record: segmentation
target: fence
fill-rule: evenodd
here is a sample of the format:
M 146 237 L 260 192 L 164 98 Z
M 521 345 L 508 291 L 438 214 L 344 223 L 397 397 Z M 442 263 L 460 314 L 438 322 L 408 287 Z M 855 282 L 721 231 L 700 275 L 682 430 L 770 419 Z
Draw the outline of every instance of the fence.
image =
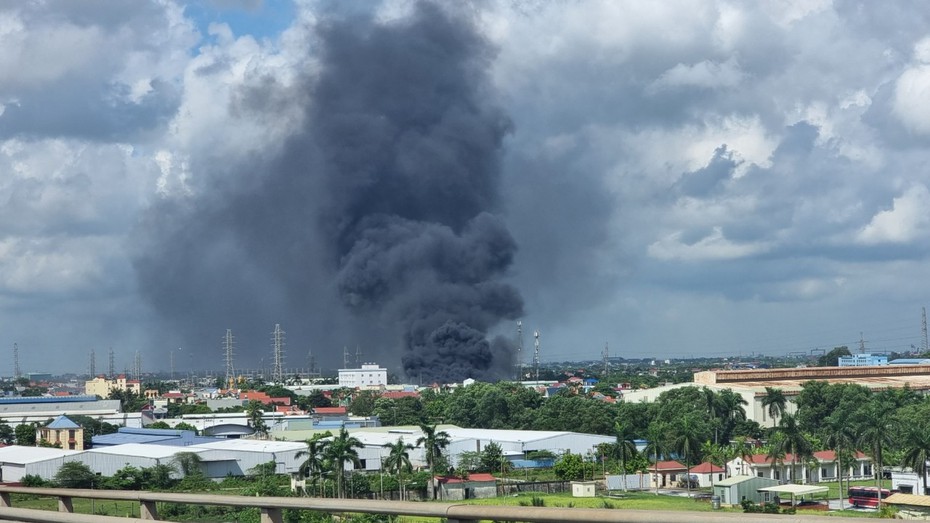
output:
M 608 522 L 623 523 L 773 523 L 861 523 L 861 519 L 824 516 L 802 516 L 709 512 L 659 511 L 541 507 L 474 505 L 417 502 L 311 498 L 256 497 L 154 492 L 15 487 L 0 487 L 0 521 L 73 523 L 148 523 L 158 519 L 157 503 L 170 503 L 259 508 L 262 523 L 283 523 L 283 509 L 320 511 L 333 514 L 360 513 L 444 518 L 448 523 L 475 523 L 482 520 L 540 523 Z M 73 513 L 73 498 L 135 501 L 139 503 L 141 518 L 127 518 Z M 29 494 L 54 497 L 58 499 L 58 512 L 17 508 L 12 506 L 11 494 Z

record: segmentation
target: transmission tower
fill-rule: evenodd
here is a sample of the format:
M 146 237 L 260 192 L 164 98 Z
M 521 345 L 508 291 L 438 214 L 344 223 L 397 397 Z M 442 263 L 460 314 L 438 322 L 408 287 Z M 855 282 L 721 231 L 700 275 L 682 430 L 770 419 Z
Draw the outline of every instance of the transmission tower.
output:
M 355 358 L 356 368 L 361 368 L 361 357 L 360 346 L 358 345 L 357 344 Z
M 234 338 L 231 329 L 227 329 L 224 339 L 225 369 L 225 383 L 228 388 L 232 389 L 235 382 L 235 372 L 233 364 L 234 350 Z
M 93 347 L 90 351 L 90 367 L 89 369 L 90 379 L 94 379 L 96 376 L 95 349 L 94 351 Z
M 344 346 L 343 363 L 343 367 L 344 369 L 348 369 L 348 351 L 346 346 Z
M 20 365 L 18 344 L 14 343 L 13 347 L 14 367 L 14 377 L 18 379 L 22 376 L 22 373 Z
M 109 360 L 108 371 L 108 375 L 107 377 L 111 379 L 115 377 L 115 369 L 114 350 L 110 346 L 108 356 Z
M 284 382 L 283 364 L 284 358 L 285 333 L 281 328 L 280 324 L 275 324 L 272 341 L 273 341 L 273 362 L 272 381 L 279 384 L 283 384 Z
M 519 382 L 522 378 L 522 360 L 523 342 L 522 321 L 517 321 L 517 342 L 515 360 L 515 380 Z
M 133 373 L 133 379 L 140 380 L 141 382 L 142 376 L 142 359 L 140 351 L 136 351 L 134 357 L 132 375 Z
M 865 346 L 866 340 L 864 340 L 863 334 L 861 331 L 860 333 L 859 348 L 859 352 L 861 353 L 865 353 Z
M 539 376 L 539 352 L 540 344 L 539 339 L 540 335 L 538 330 L 534 331 L 535 345 L 534 358 L 535 380 L 538 386 Z
M 922 306 L 922 334 L 923 352 L 926 353 L 930 349 L 930 345 L 928 345 L 928 330 L 927 321 L 926 308 Z
M 309 377 L 319 376 L 319 374 L 316 370 L 316 362 L 315 358 L 312 353 L 312 349 L 308 349 L 307 358 L 309 369 Z
M 609 343 L 605 342 L 605 346 L 602 352 L 603 362 L 603 372 L 602 381 L 606 379 L 609 373 L 609 349 L 608 344 Z

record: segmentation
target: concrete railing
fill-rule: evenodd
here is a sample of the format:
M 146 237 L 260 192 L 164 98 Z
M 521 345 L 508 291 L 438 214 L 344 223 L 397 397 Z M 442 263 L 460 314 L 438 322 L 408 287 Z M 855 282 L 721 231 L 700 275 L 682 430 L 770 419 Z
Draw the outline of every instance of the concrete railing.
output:
M 150 523 L 158 518 L 157 503 L 169 503 L 259 508 L 262 523 L 283 523 L 283 509 L 308 510 L 334 514 L 349 513 L 362 513 L 443 518 L 450 523 L 471 523 L 483 520 L 549 523 L 574 522 L 661 523 L 709 523 L 713 522 L 754 523 L 862 523 L 860 518 L 712 512 L 666 511 L 478 505 L 420 502 L 314 498 L 262 497 L 131 491 L 14 487 L 0 487 L 0 521 L 79 523 Z M 73 513 L 73 498 L 139 502 L 141 519 Z M 11 494 L 30 494 L 58 498 L 59 512 L 17 508 L 11 505 Z

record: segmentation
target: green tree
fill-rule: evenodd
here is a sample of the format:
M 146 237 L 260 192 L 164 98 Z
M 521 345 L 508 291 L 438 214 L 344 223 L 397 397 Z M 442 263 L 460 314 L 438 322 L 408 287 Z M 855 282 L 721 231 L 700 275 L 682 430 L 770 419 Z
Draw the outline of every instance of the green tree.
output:
M 15 431 L 11 426 L 1 419 L 0 420 L 0 443 L 8 445 L 12 445 L 15 440 Z
M 840 346 L 834 348 L 826 354 L 818 358 L 817 365 L 821 367 L 838 366 L 838 359 L 843 356 L 850 356 L 851 352 L 847 346 Z
M 761 405 L 767 412 L 774 424 L 776 420 L 785 414 L 788 401 L 781 388 L 765 387 L 765 394 L 762 398 Z
M 200 468 L 201 458 L 197 453 L 191 452 L 179 452 L 172 458 L 172 463 L 185 476 L 197 476 L 203 474 Z
M 417 439 L 416 446 L 423 446 L 425 455 L 430 473 L 430 480 L 433 492 L 433 498 L 436 499 L 435 474 L 435 467 L 442 455 L 443 451 L 450 443 L 450 437 L 448 433 L 444 431 L 437 431 L 437 425 L 420 425 L 422 436 Z
M 178 422 L 174 427 L 175 430 L 183 430 L 195 432 L 193 433 L 198 435 L 199 431 L 195 426 L 185 422 Z
M 646 433 L 647 445 L 644 452 L 653 456 L 654 476 L 655 494 L 659 495 L 659 486 L 657 465 L 660 457 L 665 455 L 668 447 L 667 440 L 668 426 L 664 422 L 654 421 L 648 428 Z
M 388 443 L 383 445 L 383 447 L 389 449 L 388 455 L 384 458 L 382 465 L 385 471 L 397 476 L 400 490 L 400 497 L 402 501 L 405 497 L 403 474 L 408 473 L 413 469 L 409 457 L 409 451 L 414 447 L 404 442 L 402 437 L 399 437 L 395 443 Z
M 701 442 L 707 439 L 706 434 L 701 433 L 701 429 L 695 416 L 691 415 L 683 418 L 677 423 L 672 426 L 673 436 L 673 447 L 684 459 L 687 470 L 687 476 L 686 480 L 688 495 L 690 497 L 691 484 L 690 477 L 690 471 L 694 457 L 699 454 Z
M 344 476 L 345 478 L 345 466 L 350 463 L 356 468 L 360 466 L 357 449 L 363 446 L 360 440 L 350 435 L 348 431 L 343 426 L 337 436 L 332 439 L 326 449 L 326 456 L 335 471 L 338 491 L 338 497 L 344 497 L 345 487 Z
M 249 422 L 249 426 L 253 428 L 260 438 L 268 435 L 268 428 L 263 419 L 264 413 L 264 406 L 259 400 L 250 400 L 246 406 L 246 411 L 248 414 Z
M 348 407 L 349 412 L 357 416 L 371 416 L 374 412 L 375 404 L 381 393 L 369 390 L 364 390 L 356 393 Z
M 570 481 L 583 480 L 585 465 L 581 455 L 569 453 L 565 453 L 557 460 L 553 466 L 553 471 L 558 479 Z
M 904 431 L 904 439 L 902 442 L 904 449 L 904 453 L 902 461 L 904 465 L 911 467 L 913 471 L 921 477 L 923 482 L 923 492 L 927 493 L 927 475 L 930 469 L 927 464 L 930 459 L 930 424 L 925 420 L 919 420 L 919 421 L 908 424 Z
M 782 416 L 776 429 L 783 437 L 778 440 L 778 444 L 786 454 L 791 454 L 791 477 L 792 481 L 796 481 L 796 465 L 799 461 L 803 463 L 808 458 L 812 456 L 813 449 L 809 441 L 798 424 L 796 416 L 791 414 L 786 414 Z M 802 483 L 804 483 L 803 472 L 802 474 Z
M 872 401 L 856 413 L 857 418 L 856 422 L 859 445 L 867 449 L 875 467 L 874 473 L 877 487 L 881 488 L 881 483 L 883 467 L 883 456 L 885 448 L 894 444 L 895 426 L 891 411 L 878 401 Z M 878 507 L 880 511 L 882 504 L 881 497 L 878 497 Z
M 36 425 L 32 423 L 24 423 L 17 426 L 14 430 L 17 445 L 24 446 L 35 446 L 37 441 L 37 432 Z
M 86 464 L 76 461 L 69 461 L 62 464 L 55 476 L 55 482 L 63 488 L 92 488 L 96 477 L 95 473 Z
M 489 442 L 481 452 L 481 466 L 483 470 L 490 472 L 495 472 L 500 471 L 508 466 L 509 463 L 504 456 L 501 446 L 494 442 Z
M 627 463 L 636 455 L 637 451 L 633 435 L 629 429 L 618 422 L 615 422 L 615 447 L 614 445 L 615 458 L 620 462 L 620 472 L 622 476 L 622 487 L 623 491 L 627 491 L 627 487 L 626 476 L 628 472 L 627 467 Z
M 309 439 L 305 440 L 307 448 L 296 453 L 295 458 L 298 459 L 305 458 L 304 462 L 300 465 L 299 473 L 303 478 L 311 477 L 311 484 L 316 484 L 319 479 L 321 488 L 322 488 L 322 477 L 325 465 L 326 450 L 329 443 L 327 438 L 331 438 L 332 434 L 328 431 L 315 434 Z
M 843 509 L 844 495 L 843 480 L 852 458 L 852 453 L 855 449 L 856 436 L 847 411 L 836 411 L 827 418 L 826 422 L 827 432 L 824 439 L 824 445 L 828 448 L 835 450 L 839 488 L 840 508 Z

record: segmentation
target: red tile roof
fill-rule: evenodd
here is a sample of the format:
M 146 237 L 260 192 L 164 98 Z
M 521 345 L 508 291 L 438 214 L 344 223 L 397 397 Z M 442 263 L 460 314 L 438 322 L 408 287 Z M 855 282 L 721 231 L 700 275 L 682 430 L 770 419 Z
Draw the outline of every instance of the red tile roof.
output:
M 653 471 L 666 471 L 681 470 L 683 471 L 688 469 L 684 465 L 676 461 L 661 461 L 649 468 Z
M 815 458 L 820 461 L 833 461 L 836 459 L 836 455 L 835 451 L 829 450 L 817 451 L 813 453 Z M 755 454 L 746 459 L 746 461 L 753 464 L 770 464 L 771 461 L 766 454 Z M 790 464 L 794 455 L 787 453 L 782 461 L 786 464 Z M 868 456 L 858 451 L 856 453 L 856 459 L 862 459 Z
M 437 480 L 441 483 L 462 483 L 466 481 L 473 482 L 493 482 L 497 479 L 492 475 L 488 473 L 473 473 L 468 475 L 467 479 L 465 480 L 455 476 L 437 476 Z
M 724 472 L 724 469 L 708 462 L 704 462 L 691 468 L 689 472 L 694 473 L 705 474 L 710 473 L 720 473 Z
M 346 407 L 317 407 L 312 410 L 316 414 L 346 414 L 347 410 Z

